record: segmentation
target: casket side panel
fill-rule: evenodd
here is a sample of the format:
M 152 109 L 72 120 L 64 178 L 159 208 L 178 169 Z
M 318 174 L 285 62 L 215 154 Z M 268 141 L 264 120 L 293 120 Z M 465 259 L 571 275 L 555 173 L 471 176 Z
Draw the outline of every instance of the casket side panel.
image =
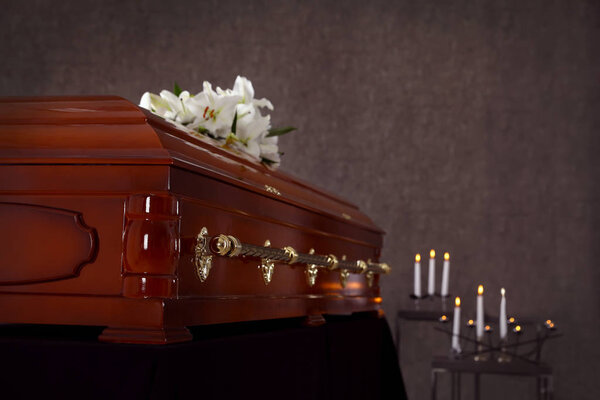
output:
M 0 285 L 0 292 L 96 295 L 122 296 L 123 252 L 123 235 L 125 228 L 125 207 L 132 192 L 155 193 L 166 192 L 168 185 L 168 166 L 62 165 L 0 165 L 0 203 L 18 205 L 17 209 L 61 210 L 65 215 L 77 215 L 82 225 L 94 232 L 94 256 L 72 269 L 73 273 L 36 279 L 31 282 L 24 280 L 7 285 Z M 27 243 L 20 243 L 20 249 L 36 252 L 42 248 L 37 244 L 43 241 L 45 247 L 52 246 L 68 250 L 73 244 L 66 246 L 55 227 L 45 221 L 31 218 L 22 221 L 17 219 L 11 222 L 32 225 L 31 229 L 21 227 L 22 232 L 21 239 Z M 40 262 L 52 254 L 27 255 L 23 260 L 33 257 Z M 89 245 L 83 240 L 78 251 L 89 251 Z M 60 270 L 69 269 L 72 265 L 57 265 Z M 70 261 L 73 254 L 65 254 L 63 258 Z M 19 268 L 18 264 L 4 268 Z M 35 216 L 29 212 L 26 216 Z M 42 217 L 48 213 L 39 213 Z
M 364 275 L 351 274 L 345 289 L 341 285 L 339 271 L 320 270 L 315 286 L 308 286 L 305 274 L 305 265 L 291 266 L 277 263 L 272 281 L 266 286 L 258 267 L 260 260 L 222 257 L 215 256 L 209 277 L 204 283 L 199 280 L 193 261 L 193 243 L 201 228 L 206 227 L 212 236 L 221 233 L 234 235 L 245 243 L 261 245 L 268 239 L 273 247 L 292 246 L 300 252 L 308 252 L 312 247 L 317 254 L 334 254 L 352 259 L 378 260 L 382 241 L 382 234 L 348 224 L 322 214 L 312 212 L 279 200 L 276 196 L 258 195 L 253 191 L 173 167 L 171 174 L 171 192 L 180 199 L 182 251 L 178 269 L 179 283 L 179 299 L 194 305 L 187 309 L 178 311 L 185 324 L 219 323 L 240 320 L 278 318 L 327 313 L 346 313 L 378 309 L 381 300 L 377 277 L 373 286 L 369 287 Z M 178 307 L 174 302 L 171 307 Z

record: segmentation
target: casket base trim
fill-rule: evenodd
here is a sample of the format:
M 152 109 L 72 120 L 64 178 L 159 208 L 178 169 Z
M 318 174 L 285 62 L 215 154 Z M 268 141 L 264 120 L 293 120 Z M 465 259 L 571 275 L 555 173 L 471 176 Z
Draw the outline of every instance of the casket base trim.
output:
M 4 323 L 17 324 L 46 324 L 108 326 L 99 338 L 101 341 L 127 343 L 166 344 L 187 341 L 193 339 L 186 326 L 229 323 L 243 321 L 301 317 L 307 316 L 306 322 L 310 325 L 318 325 L 322 322 L 322 314 L 345 315 L 357 312 L 372 311 L 379 308 L 380 298 L 325 295 L 279 296 L 225 296 L 216 298 L 172 299 L 148 298 L 136 299 L 117 296 L 91 296 L 0 293 L 0 318 Z

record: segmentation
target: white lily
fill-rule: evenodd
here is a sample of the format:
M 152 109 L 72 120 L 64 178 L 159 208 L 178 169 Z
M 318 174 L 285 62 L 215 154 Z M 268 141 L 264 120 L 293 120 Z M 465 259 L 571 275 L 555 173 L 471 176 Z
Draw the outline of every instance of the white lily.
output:
M 248 148 L 244 151 L 250 152 L 255 158 L 260 159 L 266 152 L 261 150 L 261 145 L 268 143 L 268 154 L 274 153 L 278 155 L 277 140 L 264 141 L 268 132 L 271 127 L 269 115 L 263 116 L 259 108 L 265 107 L 273 111 L 273 106 L 269 100 L 265 99 L 254 99 L 255 92 L 251 82 L 245 77 L 238 76 L 235 81 L 234 88 L 229 92 L 241 96 L 242 100 L 237 106 L 237 113 L 238 119 L 236 125 L 236 135 L 239 139 Z
M 196 116 L 186 105 L 190 98 L 190 95 L 188 91 L 184 91 L 178 96 L 167 90 L 161 90 L 160 96 L 149 92 L 144 93 L 140 101 L 140 107 L 143 107 L 164 118 L 183 125 L 187 125 L 195 120 Z
M 237 106 L 237 113 L 236 134 L 243 140 L 253 139 L 257 138 L 262 134 L 267 132 L 270 127 L 270 115 L 263 116 L 253 105 L 239 104 Z
M 203 91 L 192 97 L 186 90 L 177 95 L 166 90 L 161 91 L 159 95 L 148 92 L 144 93 L 140 101 L 140 106 L 149 110 L 191 134 L 203 137 L 207 135 L 221 140 L 225 139 L 225 145 L 240 150 L 256 160 L 268 160 L 270 165 L 277 167 L 280 161 L 280 156 L 277 143 L 278 137 L 267 137 L 271 126 L 270 115 L 262 115 L 261 108 L 274 109 L 270 101 L 265 98 L 259 99 L 254 98 L 255 93 L 251 82 L 245 77 L 237 76 L 233 89 L 222 90 L 219 86 L 214 92 L 210 83 L 205 81 L 203 85 Z M 236 114 L 237 118 L 235 134 L 231 130 Z
M 254 95 L 255 93 L 251 81 L 244 77 L 237 76 L 232 93 L 242 96 L 242 101 L 240 102 L 247 105 L 251 104 L 255 106 L 260 108 L 265 107 L 269 109 L 269 110 L 273 110 L 274 108 L 271 102 L 265 98 L 259 99 L 254 99 Z
M 260 157 L 273 162 L 274 162 L 276 167 L 280 162 L 280 155 L 277 142 L 278 142 L 278 136 L 271 137 L 263 136 L 259 144 L 260 150 Z
M 217 137 L 226 138 L 230 132 L 236 110 L 236 106 L 242 98 L 232 93 L 227 94 L 218 88 L 220 94 L 214 91 L 210 83 L 205 81 L 203 85 L 203 91 L 192 97 L 187 103 L 187 105 L 197 117 L 194 123 L 189 126 L 193 129 L 204 128 Z
M 258 160 L 260 160 L 260 144 L 263 136 L 267 133 L 270 126 L 270 116 L 262 116 L 258 114 L 255 114 L 254 118 L 250 119 L 248 115 L 237 121 L 236 136 L 238 147 L 243 146 L 242 150 L 246 152 Z

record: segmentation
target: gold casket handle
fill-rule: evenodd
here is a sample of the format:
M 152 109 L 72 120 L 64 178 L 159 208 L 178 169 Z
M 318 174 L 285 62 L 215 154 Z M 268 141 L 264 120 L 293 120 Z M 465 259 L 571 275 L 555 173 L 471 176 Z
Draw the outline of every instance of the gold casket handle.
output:
M 340 279 L 344 288 L 349 273 L 362 274 L 366 276 L 368 284 L 372 286 L 374 274 L 388 274 L 390 270 L 389 264 L 360 260 L 347 260 L 343 256 L 340 260 L 332 254 L 326 255 L 314 254 L 313 248 L 307 253 L 298 253 L 291 245 L 280 249 L 271 247 L 268 240 L 261 246 L 244 243 L 234 236 L 222 234 L 209 238 L 207 230 L 204 226 L 197 237 L 194 261 L 200 281 L 204 282 L 207 278 L 212 260 L 212 255 L 231 257 L 253 257 L 261 259 L 262 264 L 258 267 L 263 270 L 263 276 L 266 286 L 270 282 L 273 274 L 273 265 L 277 262 L 292 265 L 305 265 L 308 285 L 313 286 L 319 268 L 340 271 Z

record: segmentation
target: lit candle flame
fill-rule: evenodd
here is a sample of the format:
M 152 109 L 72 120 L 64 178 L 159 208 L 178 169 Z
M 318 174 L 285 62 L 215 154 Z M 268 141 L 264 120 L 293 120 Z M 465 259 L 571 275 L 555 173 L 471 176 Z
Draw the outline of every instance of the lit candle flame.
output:
M 460 302 L 460 297 L 457 296 L 455 299 L 455 303 L 456 307 L 460 307 L 461 301 Z
M 509 321 L 511 324 L 515 322 L 515 318 L 514 317 L 510 317 L 509 320 Z
M 547 325 L 550 325 L 552 322 L 549 318 L 546 322 Z
M 468 325 L 473 325 L 474 323 L 475 322 L 471 319 L 469 320 L 468 321 Z
M 514 329 L 517 333 L 521 331 L 521 326 L 519 325 L 517 325 Z
M 435 258 L 435 250 L 431 249 L 433 250 L 430 250 L 430 258 L 433 258 L 431 259 Z
M 503 288 L 501 288 L 501 294 L 504 298 L 505 294 L 505 289 Z
M 417 253 L 415 257 L 415 262 L 417 262 L 417 263 L 421 261 L 421 257 L 420 254 Z
M 479 285 L 478 288 L 478 295 L 482 295 L 484 290 L 483 287 L 483 285 Z
M 486 331 L 490 331 L 491 329 L 490 325 L 485 325 L 485 329 Z
M 440 319 L 442 320 L 440 321 L 446 321 L 447 320 L 447 316 L 446 315 L 442 315 Z
M 444 255 L 444 260 L 448 261 L 450 259 L 450 255 L 447 251 Z

